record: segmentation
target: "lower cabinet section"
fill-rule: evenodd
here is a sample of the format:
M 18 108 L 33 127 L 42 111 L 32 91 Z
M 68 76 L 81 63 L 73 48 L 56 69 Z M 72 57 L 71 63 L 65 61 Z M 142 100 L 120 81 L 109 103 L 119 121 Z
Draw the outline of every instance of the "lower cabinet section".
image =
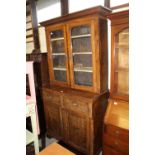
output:
M 52 110 L 48 104 L 45 108 L 46 110 L 46 112 L 48 116 L 46 120 L 47 120 L 46 122 L 47 126 L 47 130 L 49 133 L 47 134 L 51 135 L 51 134 L 56 136 L 58 138 L 60 137 L 62 133 L 60 132 L 62 132 L 61 127 L 62 129 L 61 124 L 60 110 L 59 106 L 53 105 L 52 108 Z
M 68 133 L 68 142 L 73 145 L 78 149 L 82 151 L 82 152 L 86 152 L 87 148 L 87 134 L 89 130 L 87 127 L 87 124 L 88 122 L 86 117 L 83 117 L 71 112 L 68 112 L 68 129 L 67 127 Z
M 107 93 L 103 94 L 97 95 L 99 94 L 90 93 L 74 90 L 62 90 L 54 88 L 53 89 L 45 88 L 43 90 L 43 96 L 45 113 L 46 123 L 47 135 L 62 140 L 76 149 L 87 155 L 95 155 L 101 150 L 102 146 L 102 119 L 106 108 L 107 100 Z

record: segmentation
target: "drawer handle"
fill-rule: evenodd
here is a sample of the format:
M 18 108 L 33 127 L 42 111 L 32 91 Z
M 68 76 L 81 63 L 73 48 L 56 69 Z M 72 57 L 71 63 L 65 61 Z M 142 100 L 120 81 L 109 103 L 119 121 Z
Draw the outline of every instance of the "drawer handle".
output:
M 60 91 L 60 93 L 63 93 L 63 91 Z
M 114 132 L 117 134 L 119 134 L 119 131 L 117 130 Z
M 73 103 L 74 107 L 75 106 L 79 105 L 77 103 Z
M 51 96 L 49 96 L 48 99 L 51 99 Z
M 116 145 L 120 144 L 116 141 L 113 143 Z

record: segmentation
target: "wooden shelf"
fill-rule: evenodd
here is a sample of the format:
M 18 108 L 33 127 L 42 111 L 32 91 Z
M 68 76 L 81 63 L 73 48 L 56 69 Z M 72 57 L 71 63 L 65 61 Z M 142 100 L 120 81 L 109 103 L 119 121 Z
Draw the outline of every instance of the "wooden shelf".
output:
M 81 35 L 71 36 L 72 39 L 78 38 L 89 37 L 92 35 L 90 34 L 84 34 L 86 35 Z
M 121 72 L 119 71 L 124 72 L 129 72 L 129 68 L 119 68 L 114 71 L 116 72 Z
M 26 21 L 26 25 L 28 23 L 32 23 L 31 19 L 30 21 Z
M 75 67 L 74 70 L 76 72 L 88 72 L 92 73 L 93 71 L 92 72 L 92 67 L 82 67 L 84 68 L 80 67 L 82 68 Z
M 55 41 L 64 40 L 64 38 L 62 37 L 58 38 L 51 39 L 51 41 Z
M 66 68 L 62 67 L 54 67 L 53 70 L 66 71 Z
M 35 41 L 34 40 L 32 41 L 26 41 L 26 43 L 30 43 Z
M 75 52 L 74 51 L 73 56 L 76 55 L 81 55 L 88 54 L 92 54 L 92 52 Z
M 120 44 L 122 45 L 118 45 L 114 48 L 122 48 L 129 49 L 129 45 L 127 44 Z
M 64 55 L 65 57 L 66 53 L 52 53 L 53 56 L 63 56 Z
M 29 34 L 31 35 L 27 35 L 26 38 L 34 37 L 33 36 L 33 34 Z

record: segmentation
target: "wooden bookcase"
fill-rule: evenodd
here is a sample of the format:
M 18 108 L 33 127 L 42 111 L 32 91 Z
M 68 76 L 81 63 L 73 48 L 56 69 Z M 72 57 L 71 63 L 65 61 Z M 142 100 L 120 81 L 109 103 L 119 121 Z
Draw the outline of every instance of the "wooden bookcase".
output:
M 129 11 L 125 11 L 121 12 L 115 13 L 109 15 L 108 17 L 111 21 L 111 79 L 110 98 L 108 102 L 108 105 L 106 113 L 104 119 L 103 146 L 103 151 L 104 155 L 108 155 L 110 154 L 117 155 L 119 154 L 124 155 L 128 155 L 129 153 Z
M 39 50 L 40 46 L 39 44 L 38 29 L 37 15 L 36 10 L 36 1 L 34 0 L 26 0 L 26 51 L 27 53 L 31 53 L 35 50 Z
M 106 15 L 110 13 L 110 10 L 99 6 L 82 11 L 70 14 L 40 23 L 43 27 L 45 25 L 48 54 L 48 61 L 50 80 L 50 84 L 42 88 L 43 101 L 45 112 L 47 135 L 62 140 L 66 143 L 85 154 L 94 155 L 100 151 L 102 146 L 102 119 L 106 109 L 108 94 L 108 65 L 107 32 L 107 20 Z
M 107 74 L 108 70 L 107 69 L 108 61 L 107 56 L 108 58 L 107 49 L 107 21 L 104 14 L 108 13 L 110 10 L 100 7 L 96 7 L 92 9 L 88 9 L 85 11 L 80 11 L 79 13 L 75 13 L 44 22 L 41 23 L 42 26 L 45 26 L 46 31 L 48 54 L 48 59 L 50 78 L 51 85 L 55 85 L 64 86 L 81 90 L 84 90 L 92 92 L 99 93 L 107 90 L 107 81 L 108 77 Z

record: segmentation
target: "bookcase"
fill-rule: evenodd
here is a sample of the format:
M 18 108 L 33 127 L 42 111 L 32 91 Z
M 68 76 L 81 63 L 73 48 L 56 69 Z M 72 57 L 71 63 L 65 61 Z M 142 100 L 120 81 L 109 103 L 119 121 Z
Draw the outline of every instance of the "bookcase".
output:
M 110 97 L 108 101 L 108 105 L 104 119 L 103 143 L 103 154 L 106 155 L 110 155 L 108 154 L 115 155 L 128 155 L 129 153 L 129 11 L 123 11 L 121 12 L 113 13 L 108 16 L 108 17 L 111 21 L 111 80 Z
M 39 49 L 39 44 L 38 29 L 37 15 L 36 10 L 36 1 L 34 0 L 26 0 L 26 53 L 31 53 L 35 50 Z
M 50 79 L 50 84 L 43 87 L 42 91 L 46 122 L 46 132 L 48 136 L 54 137 L 65 142 L 79 151 L 85 154 L 94 155 L 100 152 L 102 145 L 102 119 L 106 109 L 108 94 L 108 59 L 107 26 L 107 20 L 106 15 L 112 12 L 108 9 L 100 6 L 77 12 L 53 19 L 40 23 L 43 26 L 45 26 L 47 45 L 48 55 L 48 63 Z

